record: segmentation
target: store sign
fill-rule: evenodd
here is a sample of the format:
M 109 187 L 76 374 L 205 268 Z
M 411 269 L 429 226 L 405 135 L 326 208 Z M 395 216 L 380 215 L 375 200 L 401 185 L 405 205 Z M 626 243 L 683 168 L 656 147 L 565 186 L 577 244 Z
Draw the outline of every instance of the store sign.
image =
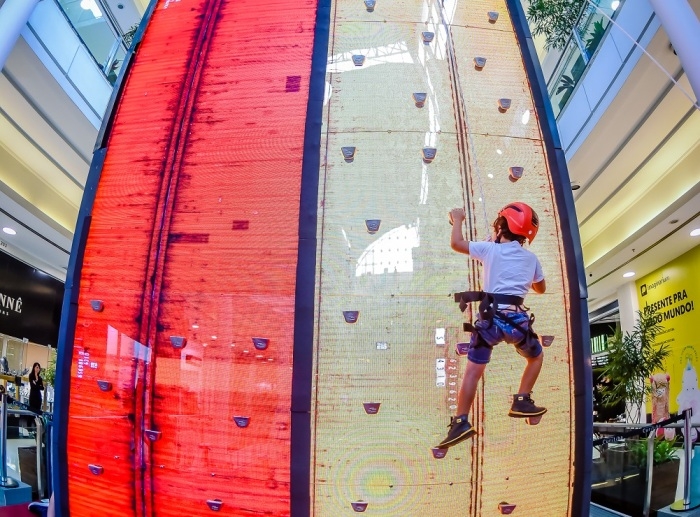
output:
M 697 382 L 697 374 L 700 370 L 700 334 L 698 334 L 698 318 L 700 314 L 697 304 L 700 297 L 700 277 L 696 274 L 700 263 L 700 245 L 648 275 L 639 279 L 636 283 L 639 306 L 644 313 L 654 315 L 657 323 L 663 327 L 662 333 L 656 336 L 656 345 L 666 345 L 671 352 L 665 363 L 665 371 L 657 373 L 668 375 L 668 400 L 670 411 L 674 413 L 686 405 L 685 396 L 691 393 L 700 405 L 700 388 Z
M 0 333 L 37 343 L 56 346 L 64 288 L 64 283 L 16 259 L 0 251 Z

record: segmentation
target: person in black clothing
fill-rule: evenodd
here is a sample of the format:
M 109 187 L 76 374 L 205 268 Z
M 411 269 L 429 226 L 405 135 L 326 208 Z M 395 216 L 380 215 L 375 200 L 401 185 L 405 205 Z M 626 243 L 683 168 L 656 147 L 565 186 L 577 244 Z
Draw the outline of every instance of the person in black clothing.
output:
M 43 381 L 40 375 L 41 369 L 41 365 L 37 362 L 35 362 L 28 377 L 30 385 L 29 402 L 29 406 L 31 410 L 41 414 L 42 410 L 42 395 L 41 393 L 44 389 Z

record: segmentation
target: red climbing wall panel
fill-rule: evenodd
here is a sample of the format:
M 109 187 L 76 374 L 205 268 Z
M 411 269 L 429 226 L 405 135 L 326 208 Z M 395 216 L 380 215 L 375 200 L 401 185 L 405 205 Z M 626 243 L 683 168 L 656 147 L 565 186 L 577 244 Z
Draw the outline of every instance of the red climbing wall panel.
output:
M 68 446 L 70 510 L 72 516 L 115 515 L 201 515 L 219 508 L 220 515 L 289 515 L 290 397 L 295 278 L 301 167 L 316 1 L 273 1 L 163 0 L 156 6 L 119 104 L 95 200 L 80 285 L 72 378 Z M 100 313 L 90 305 L 96 299 L 104 303 Z

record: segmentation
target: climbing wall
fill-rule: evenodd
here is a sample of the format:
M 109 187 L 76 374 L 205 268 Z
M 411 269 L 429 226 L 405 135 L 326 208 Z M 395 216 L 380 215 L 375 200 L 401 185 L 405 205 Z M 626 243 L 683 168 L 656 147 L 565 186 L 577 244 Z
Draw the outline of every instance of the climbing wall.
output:
M 222 515 L 290 515 L 290 408 L 300 179 L 316 2 L 269 1 L 263 10 L 255 1 L 167 0 L 157 4 L 128 79 L 114 121 L 95 198 L 80 283 L 72 367 L 70 415 L 67 437 L 68 489 L 71 516 L 195 516 L 218 512 Z
M 520 53 L 504 1 L 493 0 L 368 2 L 340 0 L 333 3 L 328 61 L 320 193 L 317 314 L 314 467 L 314 515 L 343 516 L 363 510 L 374 515 L 482 516 L 504 514 L 562 516 L 569 514 L 572 471 L 572 419 L 568 308 L 560 231 L 542 139 Z M 541 217 L 541 229 L 531 249 L 540 257 L 547 277 L 548 294 L 528 296 L 527 303 L 538 317 L 535 329 L 552 339 L 533 398 L 550 409 L 537 428 L 507 416 L 512 394 L 516 393 L 524 361 L 509 345 L 496 347 L 471 417 L 478 430 L 477 438 L 443 452 L 431 449 L 444 438 L 467 360 L 456 353 L 456 344 L 469 338 L 460 328 L 464 319 L 453 299 L 454 292 L 480 288 L 479 266 L 451 250 L 447 211 L 465 205 L 469 211 L 468 232 L 475 241 L 485 238 L 499 208 L 516 199 L 529 203 Z
M 513 515 L 569 516 L 575 487 L 573 474 L 574 430 L 571 299 L 563 239 L 540 129 L 518 45 L 504 0 L 270 0 L 162 0 L 156 1 L 94 161 L 81 214 L 64 307 L 60 350 L 69 404 L 58 401 L 57 428 L 62 442 L 58 502 L 73 516 L 148 516 L 248 515 L 338 517 L 355 514 L 427 517 Z M 516 199 L 532 205 L 541 217 L 541 229 L 531 249 L 540 257 L 547 277 L 548 294 L 528 296 L 539 334 L 548 336 L 544 367 L 533 398 L 550 409 L 537 427 L 506 416 L 525 361 L 508 346 L 497 346 L 471 415 L 478 436 L 447 451 L 434 448 L 445 436 L 466 362 L 457 346 L 468 339 L 454 293 L 481 287 L 479 266 L 450 250 L 447 214 L 452 207 L 467 207 L 467 236 L 480 241 L 500 207 Z

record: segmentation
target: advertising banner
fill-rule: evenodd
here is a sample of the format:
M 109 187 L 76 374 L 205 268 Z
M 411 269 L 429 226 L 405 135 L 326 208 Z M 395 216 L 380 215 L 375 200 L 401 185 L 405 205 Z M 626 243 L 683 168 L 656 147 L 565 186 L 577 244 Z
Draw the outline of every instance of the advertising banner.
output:
M 0 333 L 44 345 L 56 345 L 64 287 L 62 282 L 0 251 Z
M 640 309 L 646 314 L 653 313 L 663 329 L 656 339 L 656 345 L 665 345 L 672 351 L 667 359 L 665 372 L 658 372 L 666 375 L 666 379 L 659 379 L 659 384 L 668 383 L 667 387 L 670 411 L 674 413 L 685 408 L 694 406 L 694 415 L 700 407 L 700 391 L 697 374 L 700 364 L 700 339 L 697 328 L 700 291 L 700 278 L 697 274 L 697 268 L 700 263 L 700 246 L 697 246 L 654 272 L 636 281 Z

